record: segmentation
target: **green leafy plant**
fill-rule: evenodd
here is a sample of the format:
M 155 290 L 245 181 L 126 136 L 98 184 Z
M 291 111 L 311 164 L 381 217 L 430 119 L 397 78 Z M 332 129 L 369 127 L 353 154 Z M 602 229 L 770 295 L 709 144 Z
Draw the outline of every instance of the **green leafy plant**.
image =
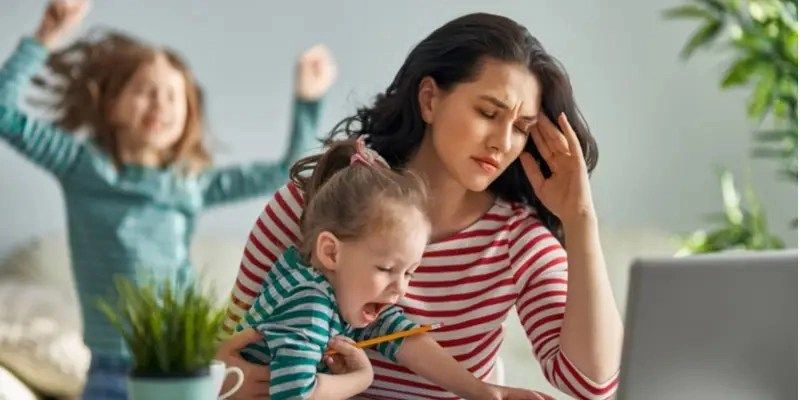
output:
M 125 277 L 115 277 L 114 284 L 116 294 L 113 299 L 100 299 L 97 305 L 109 321 L 122 335 L 133 357 L 133 375 L 175 375 L 196 373 L 208 367 L 216 352 L 216 336 L 224 318 L 224 309 L 216 306 L 209 296 L 205 295 L 194 284 L 179 289 L 170 279 L 138 286 Z
M 733 249 L 762 250 L 783 248 L 784 244 L 780 239 L 769 233 L 765 214 L 751 187 L 746 188 L 745 197 L 746 208 L 742 208 L 740 196 L 735 186 L 733 175 L 729 171 L 725 170 L 720 173 L 720 179 L 723 201 L 723 212 L 712 216 L 712 221 L 721 222 L 723 226 L 710 232 L 699 230 L 690 235 L 680 238 L 682 246 L 676 255 L 714 252 Z
M 700 49 L 716 47 L 732 53 L 733 58 L 719 83 L 723 89 L 753 85 L 746 109 L 747 116 L 757 124 L 753 156 L 777 159 L 779 166 L 779 176 L 797 182 L 797 116 L 797 4 L 786 0 L 692 0 L 686 4 L 666 10 L 663 15 L 669 19 L 691 19 L 700 21 L 700 25 L 687 41 L 681 52 L 681 57 L 686 60 Z M 683 238 L 679 254 L 711 252 L 734 248 L 753 249 L 783 248 L 781 241 L 768 232 L 763 210 L 751 188 L 746 191 L 747 208 L 741 209 L 731 173 L 726 170 L 720 177 L 725 211 L 720 219 L 724 226 L 709 232 L 701 230 Z
M 753 151 L 753 156 L 773 158 L 779 160 L 781 176 L 797 182 L 797 124 L 798 120 L 797 97 L 797 5 L 794 1 L 782 0 L 695 0 L 687 4 L 666 10 L 663 15 L 670 19 L 695 19 L 700 21 L 700 26 L 687 41 L 681 52 L 682 59 L 689 59 L 698 49 L 717 47 L 732 52 L 733 58 L 719 83 L 723 89 L 754 84 L 747 105 L 747 115 L 760 126 L 755 133 L 756 145 Z M 765 124 L 773 124 L 768 129 Z

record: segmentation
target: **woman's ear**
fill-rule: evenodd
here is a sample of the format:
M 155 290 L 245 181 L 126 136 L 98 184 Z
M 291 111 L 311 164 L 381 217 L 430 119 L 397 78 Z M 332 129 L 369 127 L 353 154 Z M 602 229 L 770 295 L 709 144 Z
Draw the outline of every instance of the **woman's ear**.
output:
M 419 82 L 418 98 L 421 115 L 423 120 L 428 124 L 432 123 L 436 105 L 439 99 L 440 91 L 434 79 L 430 76 L 426 76 Z
M 314 250 L 316 258 L 324 269 L 327 271 L 334 271 L 337 269 L 341 244 L 340 240 L 332 233 L 328 231 L 322 231 L 317 237 Z

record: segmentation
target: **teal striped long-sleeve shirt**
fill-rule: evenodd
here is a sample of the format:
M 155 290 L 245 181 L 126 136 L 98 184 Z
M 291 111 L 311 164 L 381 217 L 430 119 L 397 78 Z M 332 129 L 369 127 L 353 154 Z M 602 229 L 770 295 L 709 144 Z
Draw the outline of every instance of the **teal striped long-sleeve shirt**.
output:
M 261 342 L 251 344 L 242 350 L 242 355 L 250 361 L 270 365 L 270 399 L 276 400 L 309 398 L 314 389 L 318 372 L 326 372 L 326 366 L 321 361 L 329 340 L 336 335 L 347 336 L 357 341 L 414 328 L 419 325 L 406 318 L 400 307 L 392 306 L 382 312 L 376 321 L 365 328 L 351 328 L 340 316 L 333 289 L 323 275 L 303 263 L 296 247 L 289 247 L 268 272 L 261 293 L 237 327 L 238 332 L 252 326 L 265 337 Z M 402 339 L 376 345 L 376 350 L 394 362 Z
M 115 166 L 110 157 L 90 140 L 80 140 L 70 133 L 30 116 L 19 108 L 20 97 L 34 75 L 42 68 L 48 54 L 45 48 L 33 38 L 24 38 L 0 70 L 0 138 L 33 162 L 53 174 L 62 188 L 67 216 L 70 255 L 84 322 L 84 340 L 92 352 L 127 359 L 129 355 L 120 336 L 106 321 L 95 306 L 97 298 L 111 295 L 111 284 L 113 275 L 122 275 L 134 279 L 171 277 L 183 282 L 191 277 L 188 249 L 198 213 L 208 207 L 265 194 L 275 190 L 287 180 L 289 164 L 312 146 L 317 130 L 320 108 L 319 102 L 295 101 L 291 139 L 287 153 L 282 160 L 219 168 L 210 168 L 195 176 L 187 176 L 175 168 L 160 169 L 134 165 Z

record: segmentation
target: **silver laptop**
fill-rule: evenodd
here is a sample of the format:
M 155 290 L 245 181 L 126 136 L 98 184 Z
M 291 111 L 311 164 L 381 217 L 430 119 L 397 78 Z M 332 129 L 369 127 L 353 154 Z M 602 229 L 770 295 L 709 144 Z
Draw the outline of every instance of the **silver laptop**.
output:
M 798 258 L 796 249 L 776 252 L 740 252 L 667 259 L 644 259 L 635 261 L 630 273 L 625 332 L 618 399 L 693 399 L 714 400 L 759 399 L 798 399 L 798 335 L 797 282 Z

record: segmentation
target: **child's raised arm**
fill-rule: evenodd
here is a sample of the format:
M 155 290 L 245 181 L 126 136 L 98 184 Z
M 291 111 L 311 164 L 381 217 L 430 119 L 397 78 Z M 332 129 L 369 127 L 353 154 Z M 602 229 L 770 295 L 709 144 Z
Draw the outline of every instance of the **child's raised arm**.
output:
M 48 48 L 56 44 L 82 20 L 88 8 L 88 2 L 81 0 L 63 1 L 53 1 L 48 5 L 36 34 L 36 38 L 23 38 L 16 50 L 0 69 L 0 138 L 5 140 L 32 161 L 59 176 L 65 175 L 75 163 L 82 146 L 73 136 L 51 125 L 34 119 L 22 112 L 18 105 L 21 93 L 25 90 L 33 75 L 40 70 L 48 55 Z
M 274 162 L 259 162 L 242 165 L 238 165 L 209 169 L 201 178 L 201 183 L 204 187 L 204 205 L 211 206 L 261 195 L 274 191 L 286 183 L 291 165 L 305 153 L 314 148 L 320 146 L 315 139 L 318 133 L 321 105 L 321 99 L 330 87 L 336 77 L 336 67 L 328 49 L 322 45 L 317 45 L 302 53 L 298 60 L 295 75 L 295 97 L 292 109 L 291 133 L 288 146 L 282 158 Z
M 82 21 L 89 7 L 89 2 L 82 0 L 56 0 L 48 4 L 41 21 L 36 31 L 35 38 L 24 38 L 15 52 L 4 64 L 0 72 L 0 104 L 11 107 L 17 106 L 22 91 L 26 88 L 34 74 L 40 70 L 46 59 L 49 51 L 55 46 Z

